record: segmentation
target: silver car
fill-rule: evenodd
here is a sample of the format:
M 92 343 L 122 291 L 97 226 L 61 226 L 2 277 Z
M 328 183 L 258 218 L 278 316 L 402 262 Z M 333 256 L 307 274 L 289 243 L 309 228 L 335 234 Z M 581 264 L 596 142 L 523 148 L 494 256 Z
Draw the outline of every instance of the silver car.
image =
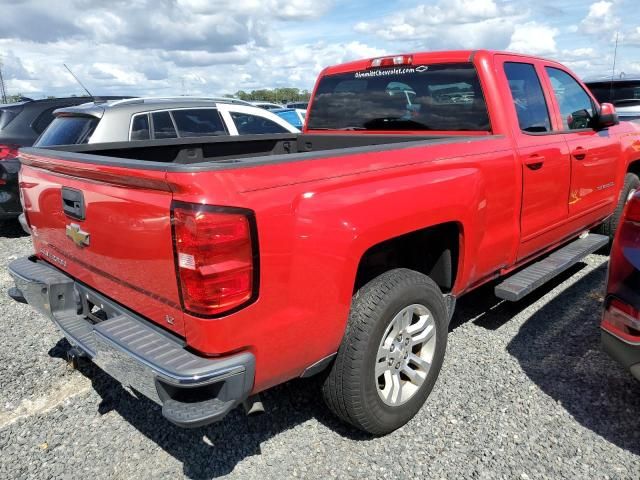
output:
M 167 98 L 138 98 L 105 102 L 93 102 L 71 107 L 58 109 L 54 113 L 55 119 L 37 140 L 34 146 L 44 146 L 131 141 L 227 135 L 292 133 L 299 133 L 298 129 L 271 112 L 247 104 L 239 100 L 222 98 L 171 97 Z

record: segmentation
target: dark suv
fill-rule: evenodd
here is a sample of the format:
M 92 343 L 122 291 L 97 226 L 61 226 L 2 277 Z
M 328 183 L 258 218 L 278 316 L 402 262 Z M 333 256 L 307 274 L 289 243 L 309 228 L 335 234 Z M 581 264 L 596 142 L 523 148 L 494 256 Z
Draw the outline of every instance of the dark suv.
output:
M 17 176 L 20 166 L 17 156 L 18 148 L 24 146 L 31 146 L 54 118 L 53 112 L 57 109 L 81 104 L 95 100 L 90 97 L 68 97 L 51 99 L 35 100 L 24 98 L 15 103 L 7 104 L 0 104 L 0 222 L 18 217 L 22 210 L 18 193 Z M 101 97 L 106 100 L 124 97 Z
M 609 78 L 596 78 L 589 80 L 585 80 L 585 84 L 588 86 L 599 102 L 613 103 L 616 107 L 617 114 L 620 120 L 633 121 L 640 121 L 640 77 L 633 77 Z

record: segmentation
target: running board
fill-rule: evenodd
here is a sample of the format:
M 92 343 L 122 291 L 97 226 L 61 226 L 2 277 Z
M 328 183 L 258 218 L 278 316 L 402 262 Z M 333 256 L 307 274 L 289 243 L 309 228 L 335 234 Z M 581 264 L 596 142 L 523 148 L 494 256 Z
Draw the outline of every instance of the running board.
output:
M 495 295 L 499 298 L 509 301 L 518 301 L 536 289 L 577 263 L 586 256 L 607 245 L 609 241 L 609 236 L 590 234 L 583 238 L 580 238 L 552 253 L 547 257 L 516 273 L 495 287 Z

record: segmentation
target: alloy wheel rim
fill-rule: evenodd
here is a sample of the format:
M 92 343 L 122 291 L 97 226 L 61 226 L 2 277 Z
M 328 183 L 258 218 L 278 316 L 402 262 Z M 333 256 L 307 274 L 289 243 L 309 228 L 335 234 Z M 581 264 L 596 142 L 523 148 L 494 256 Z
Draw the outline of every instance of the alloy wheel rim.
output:
M 390 322 L 383 335 L 377 352 L 374 379 L 379 396 L 386 405 L 393 406 L 399 406 L 410 400 L 418 391 L 426 379 L 430 370 L 435 352 L 436 338 L 436 325 L 432 314 L 426 306 L 419 304 L 412 304 L 399 311 Z

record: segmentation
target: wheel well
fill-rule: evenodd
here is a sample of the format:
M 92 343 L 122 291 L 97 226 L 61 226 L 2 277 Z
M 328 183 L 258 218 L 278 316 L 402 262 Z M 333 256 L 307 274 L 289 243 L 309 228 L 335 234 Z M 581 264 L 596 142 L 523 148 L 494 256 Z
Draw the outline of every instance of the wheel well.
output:
M 386 240 L 369 248 L 360 260 L 356 277 L 354 292 L 378 275 L 395 268 L 406 268 L 417 271 L 429 276 L 445 292 L 450 291 L 454 284 L 458 266 L 460 238 L 460 229 L 458 223 L 450 222 L 426 228 Z
M 633 173 L 639 176 L 640 178 L 640 159 L 635 159 L 637 160 L 632 161 L 628 166 L 627 172 Z

